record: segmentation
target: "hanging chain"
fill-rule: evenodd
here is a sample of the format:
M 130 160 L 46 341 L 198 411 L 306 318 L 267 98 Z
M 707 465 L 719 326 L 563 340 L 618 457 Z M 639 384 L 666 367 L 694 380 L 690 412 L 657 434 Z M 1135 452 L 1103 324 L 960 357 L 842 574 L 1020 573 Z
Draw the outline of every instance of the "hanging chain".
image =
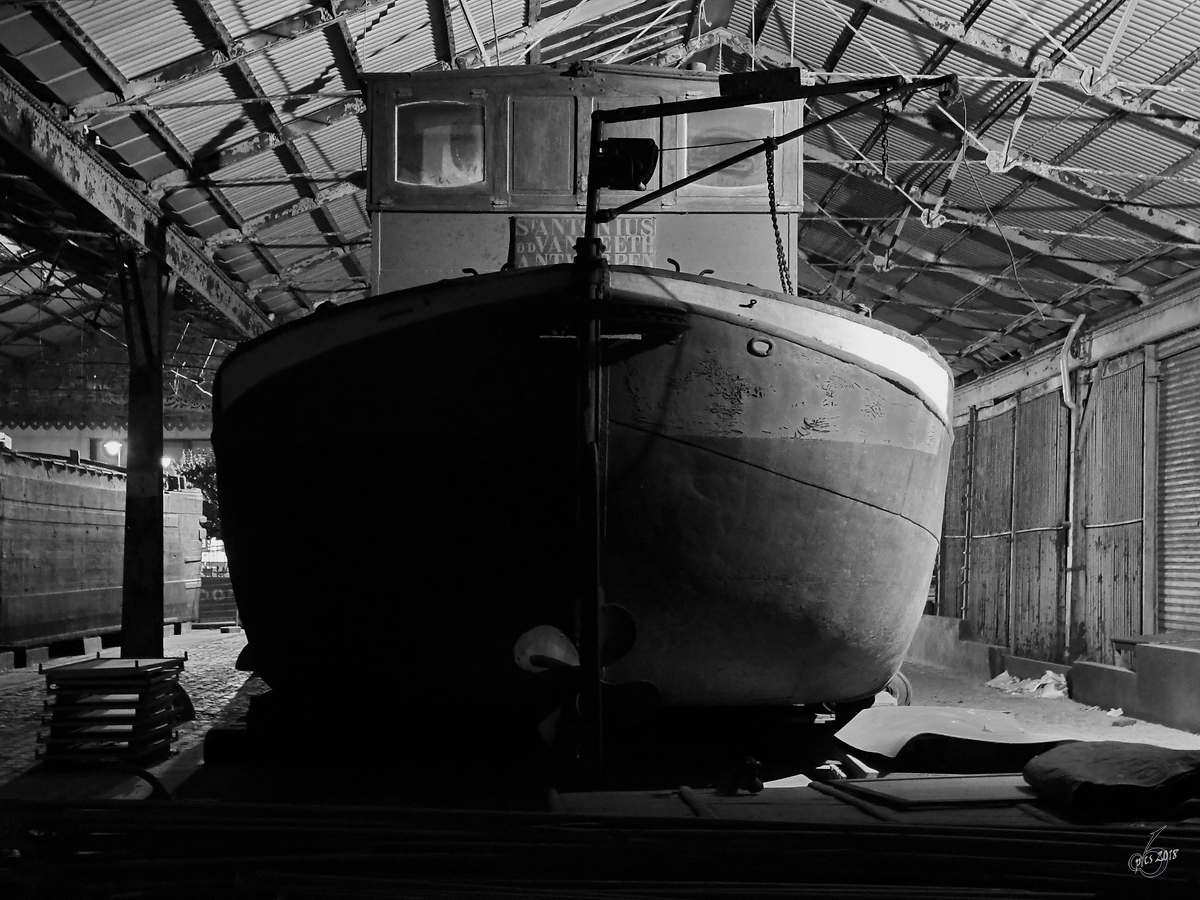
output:
M 774 153 L 776 145 L 773 139 L 768 139 L 764 142 L 766 147 L 765 158 L 770 213 L 776 244 L 778 265 L 781 285 L 785 293 L 794 294 L 785 250 L 778 222 L 774 172 Z
M 881 158 L 882 175 L 885 180 L 888 176 L 889 152 L 889 135 L 890 116 L 888 107 L 886 102 L 881 104 Z

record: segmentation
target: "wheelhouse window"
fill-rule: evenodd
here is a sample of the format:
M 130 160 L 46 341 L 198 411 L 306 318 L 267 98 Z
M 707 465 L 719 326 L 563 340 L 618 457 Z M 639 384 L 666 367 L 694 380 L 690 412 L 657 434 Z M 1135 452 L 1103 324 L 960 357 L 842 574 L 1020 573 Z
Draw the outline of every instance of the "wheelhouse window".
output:
M 396 181 L 408 185 L 447 188 L 482 183 L 485 178 L 484 108 L 473 103 L 439 102 L 416 102 L 402 105 L 396 108 Z
M 775 133 L 775 117 L 773 109 L 761 107 L 743 107 L 732 109 L 689 114 L 686 121 L 687 135 L 687 174 L 691 175 L 750 148 Z M 767 184 L 764 156 L 758 155 L 734 164 L 699 181 L 700 185 L 730 189 L 754 189 Z

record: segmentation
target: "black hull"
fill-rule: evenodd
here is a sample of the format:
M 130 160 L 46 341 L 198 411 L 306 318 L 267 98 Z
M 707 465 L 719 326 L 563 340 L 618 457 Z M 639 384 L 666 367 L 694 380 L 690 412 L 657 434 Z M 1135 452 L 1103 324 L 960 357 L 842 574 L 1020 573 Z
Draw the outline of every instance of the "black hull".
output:
M 219 380 L 214 433 L 230 571 L 258 668 L 272 686 L 316 697 L 363 690 L 411 708 L 537 717 L 556 699 L 553 678 L 517 667 L 512 645 L 526 629 L 545 624 L 576 633 L 576 360 L 575 341 L 548 337 L 569 299 L 566 278 L 524 272 L 490 281 L 513 295 L 477 305 L 470 301 L 486 278 L 461 282 L 460 307 L 451 286 L 370 301 L 380 323 L 349 338 L 336 336 L 350 311 L 315 318 L 291 329 L 291 340 L 309 341 L 306 360 L 278 353 L 273 363 L 252 344 L 230 359 L 235 378 Z M 936 550 L 950 437 L 945 422 L 918 392 L 778 325 L 723 312 L 706 299 L 665 302 L 642 296 L 643 303 L 687 320 L 678 340 L 615 350 L 605 370 L 603 582 L 607 600 L 631 611 L 638 632 L 633 651 L 606 670 L 609 681 L 651 681 L 667 706 L 780 706 L 851 701 L 874 694 L 898 668 L 921 613 Z M 330 661 L 355 657 L 354 675 L 333 675 Z M 772 347 L 766 358 L 747 352 L 748 342 L 766 337 Z M 424 320 L 403 319 L 414 297 L 426 302 Z M 322 646 L 310 647 L 313 625 L 322 629 Z

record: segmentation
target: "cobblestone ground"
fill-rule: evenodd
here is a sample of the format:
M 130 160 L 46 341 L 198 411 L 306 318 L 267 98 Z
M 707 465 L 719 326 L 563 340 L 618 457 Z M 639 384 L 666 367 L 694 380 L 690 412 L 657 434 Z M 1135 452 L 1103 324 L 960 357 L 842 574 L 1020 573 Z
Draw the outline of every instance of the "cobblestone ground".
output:
M 226 634 L 206 631 L 195 632 L 165 639 L 165 656 L 189 656 L 179 679 L 195 707 L 196 720 L 181 724 L 173 748 L 179 753 L 199 743 L 208 729 L 215 724 L 233 722 L 244 713 L 250 696 L 262 690 L 261 683 L 234 668 L 238 655 L 246 641 L 243 633 Z M 37 731 L 42 727 L 43 704 L 47 697 L 45 677 L 36 671 L 17 670 L 0 675 L 0 785 L 36 765 Z M 67 664 L 87 657 L 51 660 L 51 665 Z M 119 648 L 104 651 L 104 656 L 119 656 Z

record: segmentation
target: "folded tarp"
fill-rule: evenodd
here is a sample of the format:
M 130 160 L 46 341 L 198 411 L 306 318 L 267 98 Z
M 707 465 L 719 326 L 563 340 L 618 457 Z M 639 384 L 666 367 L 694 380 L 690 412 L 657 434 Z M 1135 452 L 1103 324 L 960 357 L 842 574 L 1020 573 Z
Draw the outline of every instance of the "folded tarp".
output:
M 1017 724 L 1011 715 L 992 710 L 908 706 L 904 707 L 875 707 L 862 711 L 835 735 L 839 741 L 868 755 L 868 762 L 892 771 L 962 773 L 1020 772 L 1030 759 L 1069 739 L 1062 736 L 1028 731 Z
M 1200 797 L 1200 750 L 1177 750 L 1146 744 L 1107 741 L 1073 743 L 1056 747 L 1032 759 L 1023 770 L 1024 779 L 1040 794 L 1076 812 L 1112 819 L 1165 814 L 1190 798 Z

